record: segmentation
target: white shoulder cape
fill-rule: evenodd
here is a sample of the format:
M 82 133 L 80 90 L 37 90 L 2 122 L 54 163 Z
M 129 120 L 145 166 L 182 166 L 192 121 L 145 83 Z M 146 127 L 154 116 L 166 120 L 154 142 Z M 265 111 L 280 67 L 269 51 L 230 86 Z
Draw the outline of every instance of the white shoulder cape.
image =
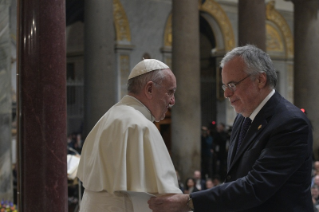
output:
M 127 191 L 146 192 L 155 194 L 174 193 L 181 193 L 178 186 L 176 173 L 164 142 L 157 128 L 152 122 L 154 119 L 149 111 L 143 104 L 133 97 L 127 95 L 118 103 L 111 108 L 97 123 L 86 138 L 83 148 L 77 175 L 82 182 L 84 187 L 92 191 L 106 191 L 110 193 L 117 191 Z

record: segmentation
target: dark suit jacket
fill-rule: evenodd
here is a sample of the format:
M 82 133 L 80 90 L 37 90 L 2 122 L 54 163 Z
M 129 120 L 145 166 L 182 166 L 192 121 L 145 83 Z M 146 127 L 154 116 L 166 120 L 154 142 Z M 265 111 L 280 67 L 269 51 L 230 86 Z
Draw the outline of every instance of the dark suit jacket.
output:
M 263 212 L 307 212 L 313 210 L 310 191 L 312 160 L 312 131 L 311 126 L 306 116 L 299 109 L 289 102 L 276 92 L 264 106 L 254 119 L 236 155 L 235 151 L 237 147 L 236 143 L 242 121 L 244 117 L 240 115 L 237 116 L 234 122 L 227 163 L 227 175 L 225 183 L 221 185 L 208 190 L 197 192 L 190 195 L 193 201 L 195 212 L 206 212 L 210 211 L 215 212 L 240 211 Z

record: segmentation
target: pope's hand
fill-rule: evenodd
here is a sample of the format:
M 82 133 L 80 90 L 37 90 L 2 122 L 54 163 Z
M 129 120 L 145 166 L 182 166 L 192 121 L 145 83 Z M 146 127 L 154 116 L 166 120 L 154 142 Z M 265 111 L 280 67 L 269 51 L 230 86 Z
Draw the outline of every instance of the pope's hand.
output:
M 154 212 L 185 212 L 190 211 L 189 206 L 188 208 L 187 204 L 189 197 L 189 195 L 187 194 L 166 194 L 168 195 L 156 196 L 158 197 L 153 197 L 148 201 L 149 207 Z

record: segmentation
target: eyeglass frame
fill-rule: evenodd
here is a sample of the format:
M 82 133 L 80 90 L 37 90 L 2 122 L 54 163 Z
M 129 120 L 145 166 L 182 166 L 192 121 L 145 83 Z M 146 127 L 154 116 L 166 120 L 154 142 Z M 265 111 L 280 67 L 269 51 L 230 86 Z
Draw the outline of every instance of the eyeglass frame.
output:
M 237 82 L 232 82 L 225 84 L 222 85 L 223 92 L 224 90 L 225 92 L 228 87 L 232 92 L 234 92 L 236 91 L 236 86 L 246 79 L 247 78 L 251 76 L 253 74 L 248 74 L 248 75 L 239 81 Z

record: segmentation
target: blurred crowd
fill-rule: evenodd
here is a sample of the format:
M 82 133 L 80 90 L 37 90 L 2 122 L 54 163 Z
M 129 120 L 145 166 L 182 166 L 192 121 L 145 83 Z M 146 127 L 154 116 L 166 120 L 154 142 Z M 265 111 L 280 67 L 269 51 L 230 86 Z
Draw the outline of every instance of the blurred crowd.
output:
M 81 153 L 82 148 L 83 144 L 82 135 L 79 133 L 74 133 L 76 132 L 69 134 L 67 138 L 67 147 L 68 153 L 66 154 L 76 155 L 76 154 L 80 155 Z
M 176 170 L 179 186 L 183 193 L 188 194 L 198 191 L 203 190 L 209 189 L 219 185 L 222 181 L 223 182 L 226 175 L 227 163 L 227 157 L 231 128 L 227 129 L 226 128 L 225 124 L 221 123 L 217 125 L 213 122 L 209 127 L 205 126 L 202 126 L 201 131 L 201 170 L 194 170 L 193 175 L 186 178 L 185 182 L 182 182 L 180 178 L 179 174 Z
M 212 178 L 208 178 L 206 179 L 202 178 L 201 172 L 199 170 L 195 170 L 193 176 L 187 178 L 185 182 L 186 183 L 181 182 L 180 177 L 178 172 L 176 171 L 178 179 L 180 190 L 185 194 L 189 194 L 197 191 L 209 189 L 219 185 L 221 182 L 219 178 L 218 177 Z
M 201 174 L 204 179 L 210 178 L 219 179 L 223 181 L 226 176 L 227 162 L 227 158 L 231 128 L 226 129 L 225 124 L 221 123 L 217 125 L 213 124 L 210 127 L 202 126 L 201 131 Z
M 67 154 L 70 155 L 74 155 L 78 157 L 80 156 L 83 144 L 82 136 L 81 133 L 77 133 L 76 132 L 69 134 L 67 138 Z M 68 179 L 68 203 L 69 211 L 71 210 L 69 209 L 76 207 L 79 201 L 79 183 L 77 178 L 73 179 Z

